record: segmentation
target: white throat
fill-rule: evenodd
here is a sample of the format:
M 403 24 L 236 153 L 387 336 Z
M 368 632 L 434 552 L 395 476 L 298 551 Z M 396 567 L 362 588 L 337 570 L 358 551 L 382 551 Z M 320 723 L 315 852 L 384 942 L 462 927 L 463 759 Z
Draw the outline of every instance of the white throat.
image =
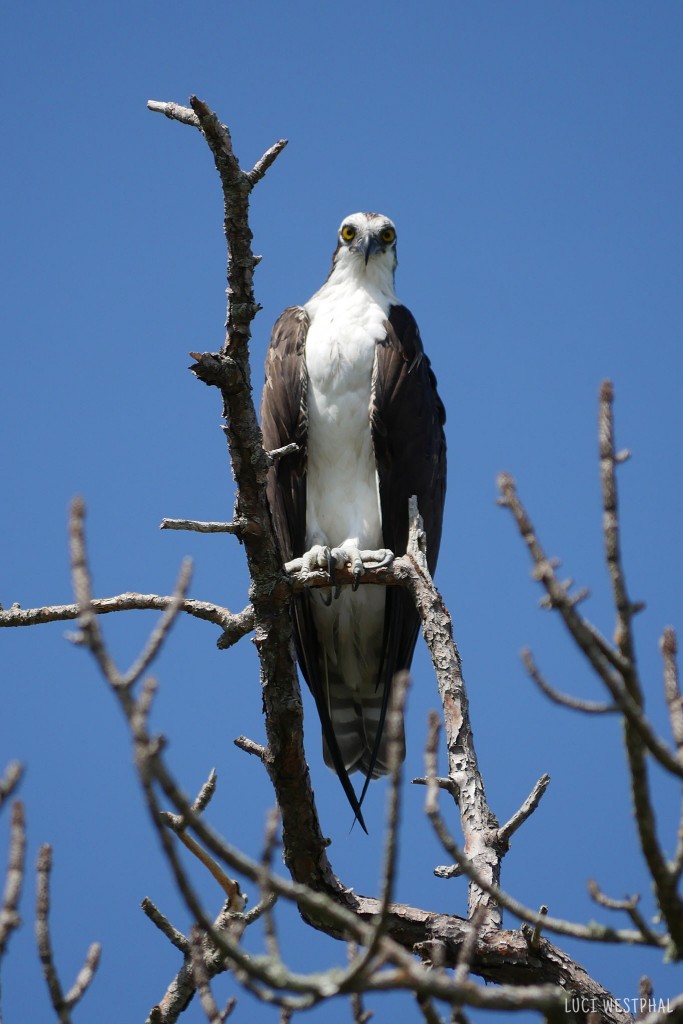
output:
M 372 256 L 367 263 L 355 253 L 343 248 L 338 253 L 331 273 L 324 285 L 314 294 L 305 307 L 309 315 L 313 319 L 321 303 L 331 302 L 342 309 L 346 302 L 356 305 L 360 302 L 373 302 L 382 308 L 386 316 L 391 306 L 399 303 L 394 288 L 394 270 L 393 261 L 388 258 L 391 254 Z

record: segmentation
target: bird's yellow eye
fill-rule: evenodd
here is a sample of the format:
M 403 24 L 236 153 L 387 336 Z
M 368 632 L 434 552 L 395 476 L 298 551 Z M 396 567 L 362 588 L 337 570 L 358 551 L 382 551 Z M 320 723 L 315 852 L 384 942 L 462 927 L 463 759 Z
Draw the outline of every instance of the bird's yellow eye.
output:
M 341 230 L 341 238 L 347 242 L 353 240 L 356 234 L 356 228 L 351 225 L 344 225 Z
M 384 244 L 388 244 L 392 243 L 395 239 L 396 233 L 394 229 L 390 227 L 387 227 L 381 231 L 381 240 Z

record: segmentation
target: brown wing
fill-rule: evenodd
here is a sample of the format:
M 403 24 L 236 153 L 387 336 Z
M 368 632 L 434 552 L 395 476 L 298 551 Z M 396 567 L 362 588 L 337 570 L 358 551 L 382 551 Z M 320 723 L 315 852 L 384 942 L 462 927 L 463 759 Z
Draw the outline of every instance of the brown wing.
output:
M 437 391 L 436 379 L 424 350 L 417 325 L 411 313 L 403 306 L 392 306 L 389 313 L 386 338 L 378 344 L 374 369 L 371 414 L 375 458 L 378 471 L 384 542 L 398 555 L 405 553 L 408 536 L 408 500 L 412 494 L 417 496 L 419 509 L 424 521 L 427 543 L 427 560 L 431 573 L 435 570 L 440 545 L 446 482 L 446 446 L 444 433 L 445 411 Z
M 294 442 L 299 446 L 298 451 L 278 459 L 268 472 L 267 495 L 276 533 L 284 561 L 303 556 L 306 548 L 307 389 L 308 382 L 305 358 L 305 345 L 309 322 L 306 312 L 302 307 L 290 307 L 284 311 L 274 326 L 266 359 L 266 377 L 261 406 L 261 419 L 264 449 L 273 450 Z M 299 665 L 315 700 L 324 736 L 333 759 L 334 765 L 350 804 L 362 828 L 367 832 L 358 800 L 345 768 L 331 721 L 320 677 L 318 643 L 312 614 L 310 593 L 302 593 L 292 603 L 294 635 Z
M 287 561 L 304 554 L 306 529 L 306 466 L 307 458 L 306 437 L 307 433 L 305 341 L 309 323 L 305 310 L 300 307 L 290 307 L 283 312 L 274 326 L 265 366 L 265 381 L 261 409 L 261 424 L 265 450 L 273 450 L 294 442 L 299 445 L 299 450 L 276 461 L 268 472 L 267 495 L 283 559 Z
M 408 503 L 411 496 L 416 495 L 425 528 L 429 570 L 434 573 L 440 545 L 446 484 L 445 410 L 437 392 L 436 379 L 423 348 L 417 325 L 411 313 L 404 306 L 392 306 L 386 323 L 387 335 L 377 344 L 370 411 L 374 451 L 378 475 L 384 544 L 398 556 L 406 552 L 409 526 Z M 380 683 L 384 686 L 382 712 L 371 763 L 372 770 L 379 745 L 392 679 L 397 671 L 410 668 L 419 629 L 419 618 L 411 598 L 403 588 L 387 588 L 384 639 L 384 657 Z

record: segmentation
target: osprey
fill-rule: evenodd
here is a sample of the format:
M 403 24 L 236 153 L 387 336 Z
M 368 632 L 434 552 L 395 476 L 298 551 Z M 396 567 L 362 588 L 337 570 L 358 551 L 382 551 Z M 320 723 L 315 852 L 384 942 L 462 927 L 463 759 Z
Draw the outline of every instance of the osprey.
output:
M 276 461 L 269 471 L 267 493 L 276 532 L 285 562 L 300 558 L 302 572 L 327 568 L 333 585 L 335 564 L 348 564 L 354 573 L 354 586 L 335 587 L 335 600 L 327 590 L 311 589 L 296 596 L 293 605 L 293 626 L 299 664 L 314 698 L 322 724 L 324 762 L 337 773 L 357 818 L 365 829 L 360 808 L 369 780 L 389 772 L 383 727 L 394 673 L 410 667 L 419 628 L 419 617 L 407 591 L 399 587 L 357 586 L 366 564 L 386 564 L 407 550 L 409 497 L 416 495 L 425 526 L 428 567 L 433 574 L 439 550 L 446 479 L 445 413 L 414 317 L 395 297 L 396 229 L 387 216 L 359 212 L 345 218 L 340 227 L 330 275 L 306 305 L 287 308 L 274 325 L 267 360 L 261 415 L 265 450 L 274 450 L 295 441 L 299 450 Z M 367 777 L 359 801 L 348 776 L 359 769 Z

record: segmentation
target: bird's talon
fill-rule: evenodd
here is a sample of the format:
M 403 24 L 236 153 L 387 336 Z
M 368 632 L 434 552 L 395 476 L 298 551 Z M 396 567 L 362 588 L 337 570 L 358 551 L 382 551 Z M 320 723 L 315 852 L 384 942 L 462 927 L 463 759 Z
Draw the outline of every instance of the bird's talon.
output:
M 381 568 L 389 566 L 393 562 L 394 556 L 392 551 L 388 549 L 384 549 L 381 553 L 382 556 L 380 560 L 377 564 L 377 568 Z

